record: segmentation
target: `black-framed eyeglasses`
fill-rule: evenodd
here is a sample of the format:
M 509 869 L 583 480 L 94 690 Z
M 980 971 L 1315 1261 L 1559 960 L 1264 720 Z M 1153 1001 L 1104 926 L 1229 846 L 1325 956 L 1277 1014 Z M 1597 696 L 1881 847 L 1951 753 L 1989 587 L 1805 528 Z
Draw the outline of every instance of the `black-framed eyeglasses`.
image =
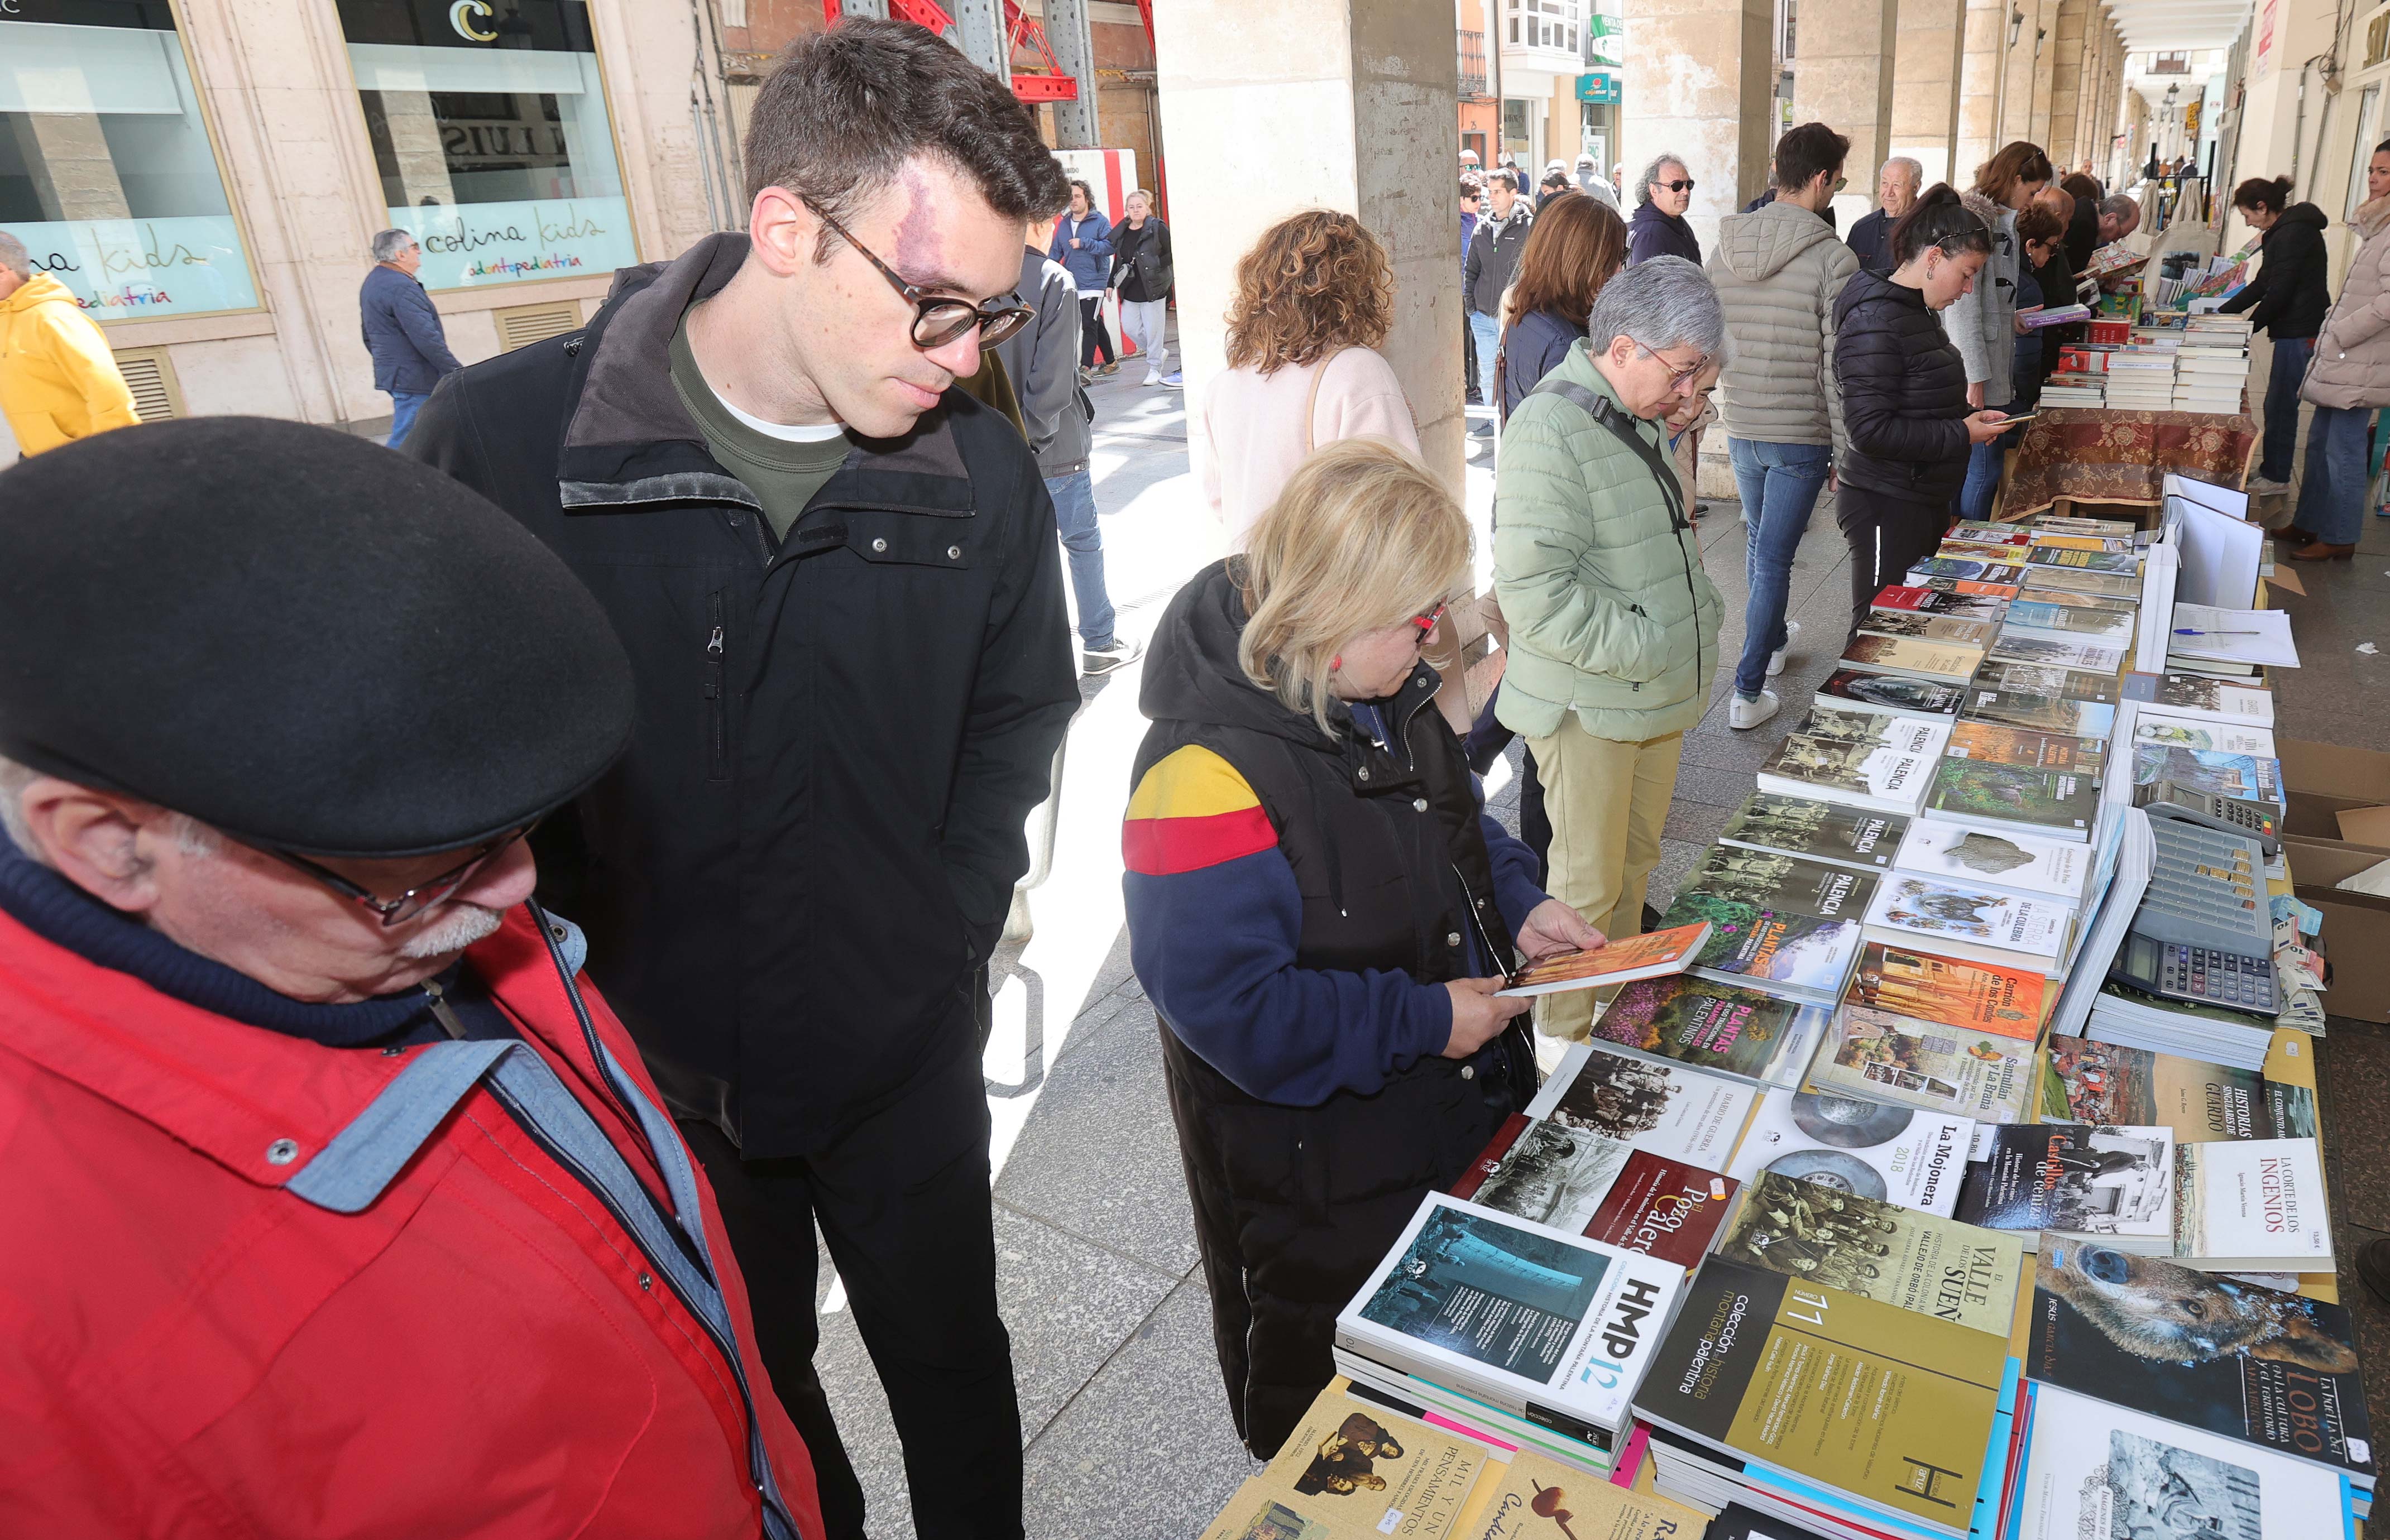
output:
M 1009 296 L 975 305 L 956 297 L 925 294 L 867 249 L 829 213 L 807 199 L 805 206 L 857 253 L 863 256 L 905 300 L 918 307 L 910 336 L 916 345 L 926 350 L 944 346 L 976 326 L 983 345 L 994 345 L 1012 336 L 1035 316 L 1034 310 Z
M 489 843 L 459 866 L 407 890 L 393 898 L 385 899 L 356 883 L 295 853 L 267 846 L 253 847 L 312 878 L 341 895 L 353 900 L 378 916 L 383 928 L 398 926 L 448 899 L 508 849 L 532 833 L 535 822 Z

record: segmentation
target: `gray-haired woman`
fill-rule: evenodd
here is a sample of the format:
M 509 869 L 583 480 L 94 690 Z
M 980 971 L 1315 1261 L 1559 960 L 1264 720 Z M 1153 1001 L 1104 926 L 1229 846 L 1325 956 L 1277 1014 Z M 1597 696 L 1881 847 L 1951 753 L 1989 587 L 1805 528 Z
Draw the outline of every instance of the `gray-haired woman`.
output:
M 1724 313 L 1707 275 L 1688 260 L 1663 256 L 1627 269 L 1604 287 L 1587 317 L 1587 333 L 1510 415 L 1498 468 L 1495 545 L 1497 590 L 1511 633 L 1497 719 L 1528 741 L 1542 778 L 1552 833 L 1546 888 L 1611 936 L 1639 934 L 1646 881 L 1656 865 L 1684 731 L 1700 720 L 1717 655 L 1721 601 L 1703 571 L 1682 487 L 1667 458 L 1666 417 L 1698 393 L 1703 374 L 1727 347 Z M 1581 1036 L 1589 1018 L 1589 994 L 1549 996 L 1544 1031 Z

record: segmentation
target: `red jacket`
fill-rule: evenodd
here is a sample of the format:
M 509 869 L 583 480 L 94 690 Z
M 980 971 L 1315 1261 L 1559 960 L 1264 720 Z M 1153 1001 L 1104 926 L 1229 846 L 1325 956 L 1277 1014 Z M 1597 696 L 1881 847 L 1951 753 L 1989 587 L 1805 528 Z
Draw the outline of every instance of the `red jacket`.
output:
M 208 1014 L 51 943 L 0 915 L 0 1534 L 99 1536 L 758 1536 L 763 1510 L 750 1470 L 748 1416 L 732 1367 L 680 1297 L 603 1206 L 479 1082 L 363 1212 L 343 1215 L 283 1187 L 424 1050 L 335 1050 Z M 669 1214 L 674 1207 L 649 1147 L 605 1086 L 535 923 L 520 908 L 469 957 L 479 978 Z M 756 1355 L 748 1300 L 701 1171 L 698 1201 L 774 1476 L 804 1540 L 823 1535 L 809 1460 Z M 662 1104 L 627 1034 L 585 980 L 581 989 L 599 1036 L 649 1101 Z

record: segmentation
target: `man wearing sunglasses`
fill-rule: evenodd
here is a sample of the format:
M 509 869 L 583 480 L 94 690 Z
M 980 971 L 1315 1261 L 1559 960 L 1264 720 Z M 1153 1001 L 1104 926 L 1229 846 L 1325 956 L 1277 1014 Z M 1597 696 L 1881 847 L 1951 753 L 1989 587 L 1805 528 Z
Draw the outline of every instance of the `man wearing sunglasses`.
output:
M 762 1356 L 819 1466 L 829 1534 L 863 1534 L 863 1500 L 815 1371 L 817 1225 L 890 1400 L 921 1536 L 1019 1534 L 1022 1465 L 1008 1336 L 996 1310 L 980 982 L 1028 855 L 1023 832 L 1077 699 L 1054 513 L 1032 452 L 1010 424 L 951 387 L 1033 314 L 1018 295 L 1024 225 L 1067 201 L 1066 177 L 1008 84 L 915 25 L 850 19 L 793 46 L 757 94 L 743 160 L 751 187 L 745 230 L 704 238 L 671 263 L 625 270 L 585 332 L 514 352 L 451 378 L 425 408 L 406 449 L 483 490 L 567 559 L 605 606 L 637 674 L 638 725 L 622 764 L 533 838 L 555 905 L 588 926 L 604 983 L 714 1182 L 735 1247 L 758 1290 Z
M 723 1216 L 622 1024 L 584 978 L 572 925 L 528 905 L 535 876 L 523 831 L 602 775 L 632 731 L 633 676 L 602 612 L 560 560 L 465 487 L 354 436 L 284 421 L 200 417 L 69 445 L 0 474 L 0 1216 L 9 1256 L 0 1290 L 0 1534 L 595 1534 L 816 1537 L 822 1534 L 806 1452 L 769 1386 Z

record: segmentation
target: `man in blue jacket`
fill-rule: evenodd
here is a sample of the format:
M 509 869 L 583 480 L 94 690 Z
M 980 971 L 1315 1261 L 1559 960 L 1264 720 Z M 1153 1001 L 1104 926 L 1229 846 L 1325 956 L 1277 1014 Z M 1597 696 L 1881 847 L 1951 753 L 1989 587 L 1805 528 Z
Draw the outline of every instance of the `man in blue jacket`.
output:
M 403 445 L 418 409 L 443 378 L 463 367 L 446 345 L 441 318 L 415 275 L 421 262 L 421 248 L 411 232 L 393 228 L 379 232 L 370 246 L 376 264 L 366 276 L 360 294 L 363 340 L 373 361 L 375 388 L 392 395 L 394 414 L 387 443 L 393 450 Z
M 1073 179 L 1069 209 L 1057 222 L 1047 257 L 1063 267 L 1077 287 L 1082 318 L 1080 368 L 1083 384 L 1093 371 L 1108 375 L 1117 373 L 1118 362 L 1101 316 L 1102 299 L 1110 280 L 1112 250 L 1110 223 L 1102 211 L 1094 206 L 1092 189 L 1085 180 Z M 1098 353 L 1105 359 L 1100 371 L 1094 370 Z

